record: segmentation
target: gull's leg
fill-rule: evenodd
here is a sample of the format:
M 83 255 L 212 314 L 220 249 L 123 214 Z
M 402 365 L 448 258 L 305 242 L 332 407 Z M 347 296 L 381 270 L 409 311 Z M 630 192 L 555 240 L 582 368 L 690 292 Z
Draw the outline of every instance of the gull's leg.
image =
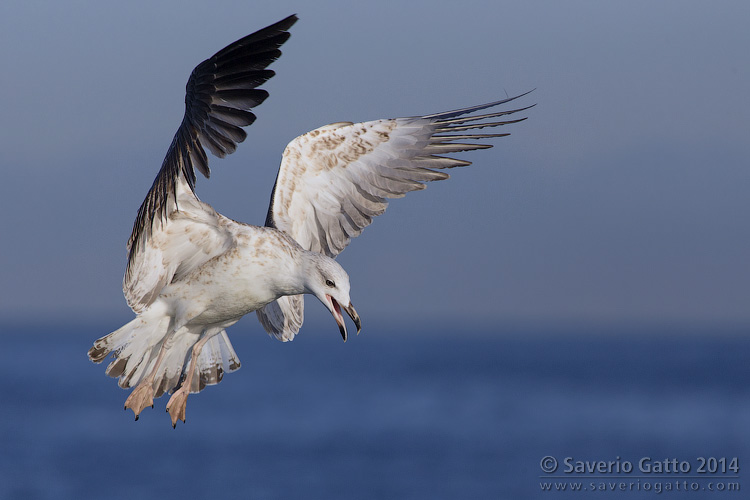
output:
M 176 424 L 179 419 L 186 423 L 185 415 L 186 409 L 187 398 L 189 394 L 198 358 L 203 347 L 208 340 L 222 329 L 217 329 L 216 331 L 204 335 L 193 347 L 191 357 L 186 375 L 180 388 L 174 392 L 167 404 L 166 410 L 170 415 L 173 427 L 176 428 Z
M 170 341 L 174 333 L 174 329 L 167 337 L 162 344 L 154 366 L 150 372 L 133 390 L 126 400 L 124 407 L 127 411 L 128 407 L 134 412 L 136 422 L 142 410 L 150 405 L 153 409 L 154 383 L 155 376 L 161 363 L 169 348 Z

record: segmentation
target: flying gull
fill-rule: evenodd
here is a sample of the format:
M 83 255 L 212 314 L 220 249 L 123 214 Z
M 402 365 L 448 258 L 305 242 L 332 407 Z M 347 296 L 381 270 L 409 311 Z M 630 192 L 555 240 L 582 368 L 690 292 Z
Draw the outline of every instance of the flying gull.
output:
M 290 37 L 288 30 L 298 19 L 293 15 L 231 44 L 194 68 L 186 87 L 186 112 L 150 190 L 139 209 L 127 247 L 128 259 L 123 284 L 125 298 L 137 317 L 119 329 L 97 340 L 87 354 L 96 364 L 113 354 L 105 374 L 117 378 L 121 388 L 134 388 L 124 404 L 137 416 L 166 392 L 173 394 L 166 405 L 174 428 L 178 420 L 184 421 L 188 395 L 221 381 L 224 373 L 239 369 L 240 363 L 225 330 L 253 310 L 267 332 L 282 341 L 291 341 L 299 331 L 303 321 L 303 294 L 314 294 L 331 313 L 345 342 L 348 330 L 341 311 L 350 317 L 360 333 L 361 321 L 350 299 L 349 276 L 334 258 L 379 215 L 385 211 L 389 198 L 403 197 L 407 192 L 426 188 L 424 182 L 448 179 L 443 169 L 469 165 L 467 161 L 449 158 L 444 154 L 492 147 L 488 145 L 459 142 L 500 137 L 508 133 L 477 134 L 475 130 L 514 123 L 526 119 L 496 120 L 527 108 L 476 114 L 481 110 L 504 104 L 520 96 L 457 110 L 416 117 L 377 120 L 362 123 L 340 122 L 321 127 L 296 138 L 285 148 L 264 226 L 253 226 L 229 219 L 199 200 L 195 192 L 196 170 L 209 178 L 207 149 L 220 158 L 230 154 L 247 136 L 243 129 L 257 118 L 250 110 L 267 99 L 267 91 L 257 88 L 274 75 L 267 67 L 281 55 L 280 46 Z

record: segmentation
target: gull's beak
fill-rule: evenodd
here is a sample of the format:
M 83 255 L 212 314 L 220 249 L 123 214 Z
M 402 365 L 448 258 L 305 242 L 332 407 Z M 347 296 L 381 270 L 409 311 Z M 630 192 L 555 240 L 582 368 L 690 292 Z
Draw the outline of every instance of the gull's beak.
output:
M 346 343 L 347 337 L 347 330 L 341 311 L 342 307 L 340 305 L 334 298 L 327 294 L 325 298 L 329 299 L 331 306 L 331 311 L 339 327 L 342 338 Z M 357 335 L 361 330 L 361 319 L 351 303 L 347 306 L 343 307 L 343 309 L 353 321 L 357 329 Z

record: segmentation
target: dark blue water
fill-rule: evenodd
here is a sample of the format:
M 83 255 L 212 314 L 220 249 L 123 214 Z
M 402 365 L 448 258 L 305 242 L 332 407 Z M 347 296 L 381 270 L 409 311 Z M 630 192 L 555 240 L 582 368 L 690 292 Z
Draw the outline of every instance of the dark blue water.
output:
M 691 481 L 699 491 L 662 491 L 671 498 L 747 498 L 747 493 L 709 492 L 706 483 L 736 482 L 750 491 L 750 336 L 741 332 L 696 334 L 637 331 L 580 333 L 560 331 L 465 334 L 458 329 L 439 332 L 381 332 L 371 329 L 343 345 L 334 329 L 305 331 L 294 343 L 282 344 L 265 336 L 255 324 L 245 322 L 231 329 L 230 336 L 243 363 L 242 369 L 188 400 L 187 423 L 172 430 L 162 397 L 134 423 L 132 412 L 122 410 L 127 393 L 103 375 L 104 365 L 93 365 L 84 356 L 92 340 L 118 325 L 22 328 L 4 325 L 0 358 L 0 498 L 38 499 L 57 498 L 136 498 L 473 499 L 576 498 L 582 495 L 542 490 L 542 482 L 578 480 L 589 490 L 604 483 L 625 482 L 630 491 L 588 492 L 591 498 L 655 496 L 655 482 Z M 692 474 L 643 475 L 636 470 L 628 474 L 564 474 L 565 460 L 631 462 L 637 470 L 639 459 L 688 461 Z M 694 478 L 700 457 L 737 458 L 740 470 Z M 557 479 L 540 471 L 540 460 L 547 455 L 558 459 Z

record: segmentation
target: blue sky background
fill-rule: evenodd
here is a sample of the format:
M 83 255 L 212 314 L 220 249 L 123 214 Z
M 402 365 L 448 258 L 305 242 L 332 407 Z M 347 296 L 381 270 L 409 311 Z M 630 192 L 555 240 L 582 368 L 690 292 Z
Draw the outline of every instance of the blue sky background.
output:
M 352 277 L 352 297 L 367 327 L 368 319 L 423 321 L 428 318 L 486 324 L 495 322 L 692 324 L 707 327 L 750 326 L 750 101 L 746 95 L 750 86 L 750 6 L 747 2 L 649 1 L 608 2 L 388 1 L 361 3 L 334 0 L 314 2 L 63 2 L 3 2 L 0 11 L 2 216 L 0 220 L 0 319 L 32 321 L 107 321 L 114 328 L 131 317 L 120 290 L 126 243 L 135 213 L 152 182 L 183 113 L 184 86 L 193 67 L 230 42 L 295 12 L 301 17 L 266 89 L 271 93 L 239 151 L 225 160 L 212 159 L 212 180 L 198 179 L 199 197 L 229 217 L 262 225 L 283 147 L 295 136 L 330 122 L 425 114 L 489 101 L 537 88 L 519 104 L 539 103 L 493 149 L 465 154 L 475 165 L 452 171 L 452 179 L 396 201 L 339 259 Z M 323 308 L 310 302 L 307 315 L 331 323 Z

